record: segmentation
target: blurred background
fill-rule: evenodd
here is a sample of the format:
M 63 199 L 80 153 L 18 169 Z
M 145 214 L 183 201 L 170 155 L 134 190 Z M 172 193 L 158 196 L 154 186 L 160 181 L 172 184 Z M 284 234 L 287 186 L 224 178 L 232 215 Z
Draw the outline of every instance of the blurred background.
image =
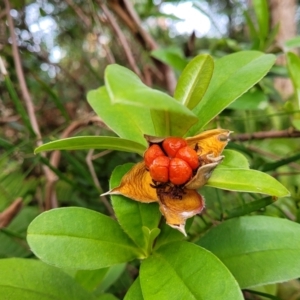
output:
M 109 214 L 113 214 L 108 199 L 99 196 L 103 191 L 107 191 L 110 174 L 117 165 L 141 160 L 137 155 L 112 151 L 65 151 L 34 155 L 34 149 L 42 143 L 65 137 L 80 135 L 115 135 L 96 115 L 85 100 L 87 92 L 104 84 L 104 69 L 109 64 L 115 63 L 125 66 L 133 71 L 149 86 L 172 94 L 178 77 L 190 59 L 200 53 L 208 53 L 216 59 L 241 50 L 256 50 L 277 55 L 277 63 L 265 78 L 235 102 L 206 128 L 222 127 L 234 131 L 228 148 L 239 151 L 247 157 L 251 168 L 267 172 L 278 179 L 290 190 L 292 197 L 275 201 L 254 195 L 229 192 L 207 188 L 202 191 L 207 200 L 207 211 L 195 219 L 190 234 L 190 240 L 196 239 L 216 222 L 238 215 L 249 214 L 262 214 L 276 216 L 299 222 L 300 145 L 299 141 L 300 119 L 300 61 L 299 56 L 300 38 L 299 34 L 300 0 L 200 0 L 196 1 L 98 0 L 5 0 L 0 2 L 0 213 L 0 257 L 32 257 L 26 242 L 26 228 L 33 218 L 44 210 L 64 206 L 82 206 Z M 300 286 L 298 280 L 288 283 L 265 288 L 285 299 L 300 299 Z M 131 277 L 123 274 L 110 288 L 122 292 L 131 284 Z

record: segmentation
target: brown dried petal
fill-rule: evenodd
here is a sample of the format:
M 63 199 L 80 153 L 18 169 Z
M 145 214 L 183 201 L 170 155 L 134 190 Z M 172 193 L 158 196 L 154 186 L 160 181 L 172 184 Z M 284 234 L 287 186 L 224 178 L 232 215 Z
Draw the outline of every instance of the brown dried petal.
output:
M 198 169 L 196 174 L 185 186 L 186 189 L 190 189 L 195 190 L 200 188 L 206 184 L 211 175 L 213 171 L 223 159 L 224 157 L 225 156 L 221 156 L 214 158 L 210 157 L 208 154 L 207 158 L 212 162 L 205 165 L 204 165 Z
M 200 195 L 194 190 L 185 190 L 182 199 L 176 199 L 169 194 L 160 194 L 160 198 L 159 205 L 160 210 L 166 219 L 166 223 L 173 228 L 179 230 L 186 236 L 185 227 L 186 219 L 190 218 L 195 215 L 201 212 L 205 205 L 204 198 Z
M 140 162 L 132 167 L 123 177 L 119 186 L 102 195 L 110 194 L 111 195 L 116 194 L 120 194 L 137 201 L 147 203 L 153 202 L 157 202 L 158 198 L 156 193 L 156 189 L 153 188 L 149 185 L 152 184 L 152 179 L 149 173 L 146 169 L 144 162 Z
M 148 135 L 144 135 L 144 137 L 147 141 L 147 142 L 152 144 L 153 143 L 160 143 L 164 141 L 165 137 L 157 137 Z
M 211 154 L 215 157 L 221 156 L 220 155 L 227 144 L 229 140 L 229 136 L 231 132 L 231 131 L 223 129 L 213 129 L 215 130 L 211 130 L 205 131 L 196 136 L 188 138 L 186 138 L 186 140 L 188 144 L 191 148 L 195 149 L 198 155 L 202 157 L 207 156 L 205 155 Z

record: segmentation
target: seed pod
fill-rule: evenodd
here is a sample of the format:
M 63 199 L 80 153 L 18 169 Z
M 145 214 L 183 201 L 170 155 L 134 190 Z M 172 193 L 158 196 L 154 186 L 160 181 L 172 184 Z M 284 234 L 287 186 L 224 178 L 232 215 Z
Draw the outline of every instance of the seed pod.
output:
M 173 137 L 169 137 L 164 140 L 162 145 L 163 147 L 163 148 L 169 157 L 171 158 L 175 157 L 176 154 L 179 149 L 183 147 L 187 146 L 187 142 L 183 138 Z
M 187 162 L 179 158 L 174 158 L 170 160 L 169 173 L 169 181 L 176 185 L 181 185 L 185 183 L 191 179 L 192 175 L 192 169 Z
M 192 169 L 195 170 L 199 165 L 198 155 L 197 154 L 195 150 L 188 146 L 187 146 L 178 150 L 175 157 L 179 158 L 187 162 Z
M 158 144 L 153 144 L 148 148 L 144 154 L 144 161 L 147 168 L 150 168 L 151 165 L 156 158 L 161 156 L 165 156 L 164 152 L 163 151 Z
M 168 157 L 164 156 L 160 156 L 153 160 L 153 161 L 149 169 L 150 173 L 150 177 L 151 176 L 153 180 L 164 183 L 169 181 L 169 168 L 170 160 Z

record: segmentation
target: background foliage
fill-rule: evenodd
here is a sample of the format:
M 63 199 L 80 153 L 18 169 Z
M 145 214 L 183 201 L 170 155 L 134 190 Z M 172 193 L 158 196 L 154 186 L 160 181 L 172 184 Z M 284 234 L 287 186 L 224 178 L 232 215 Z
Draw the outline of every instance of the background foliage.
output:
M 278 62 L 266 77 L 210 122 L 208 117 L 205 129 L 220 127 L 234 131 L 228 149 L 238 150 L 246 156 L 252 169 L 266 172 L 281 182 L 291 193 L 291 198 L 281 198 L 274 203 L 270 198 L 259 199 L 255 194 L 229 192 L 205 187 L 203 192 L 206 199 L 206 212 L 195 218 L 189 232 L 189 241 L 195 241 L 219 221 L 236 216 L 249 214 L 272 216 L 299 223 L 299 169 L 299 110 L 300 62 L 297 51 L 300 44 L 300 39 L 296 36 L 298 24 L 298 4 L 292 1 L 289 8 L 295 17 L 293 28 L 289 28 L 289 32 L 295 32 L 295 36 L 282 38 L 281 29 L 285 27 L 284 21 L 280 25 L 273 8 L 275 1 L 117 1 L 59 1 L 6 1 L 0 7 L 0 108 L 1 112 L 0 143 L 0 229 L 0 256 L 3 260 L 3 269 L 7 268 L 5 259 L 15 257 L 15 267 L 27 268 L 19 258 L 34 258 L 25 238 L 28 225 L 40 212 L 56 207 L 76 206 L 90 209 L 107 214 L 113 214 L 107 197 L 99 198 L 99 194 L 109 189 L 108 182 L 113 169 L 120 164 L 140 161 L 138 154 L 108 150 L 65 151 L 34 155 L 34 149 L 41 143 L 66 137 L 86 135 L 115 136 L 102 120 L 97 117 L 87 102 L 87 92 L 104 84 L 104 69 L 108 65 L 115 62 L 132 70 L 149 86 L 173 94 L 177 79 L 189 60 L 200 53 L 208 53 L 215 59 L 242 50 L 257 50 L 278 55 Z M 102 299 L 122 298 L 135 279 L 138 271 L 138 262 L 134 262 L 126 265 L 120 264 L 110 268 L 87 271 L 68 272 L 80 283 L 72 286 L 72 291 L 84 299 L 85 289 L 95 291 L 95 297 Z M 210 25 L 210 29 L 202 33 L 202 23 L 194 23 L 194 31 L 181 32 L 182 19 L 171 12 L 177 5 L 181 11 L 187 5 L 202 13 Z M 284 284 L 262 287 L 260 291 L 277 296 L 281 299 L 299 299 L 300 283 L 296 280 Z M 31 268 L 33 277 L 36 272 L 45 272 L 46 266 L 33 262 Z M 248 299 L 257 299 L 253 292 L 245 291 L 244 296 Z M 65 273 L 61 271 L 61 281 L 71 285 Z M 132 293 L 138 293 L 136 281 L 131 288 Z M 278 84 L 278 80 L 289 79 L 290 83 Z M 286 57 L 286 64 L 281 66 L 280 57 Z M 231 91 L 224 89 L 223 95 L 228 95 Z M 145 267 L 144 274 L 152 271 Z

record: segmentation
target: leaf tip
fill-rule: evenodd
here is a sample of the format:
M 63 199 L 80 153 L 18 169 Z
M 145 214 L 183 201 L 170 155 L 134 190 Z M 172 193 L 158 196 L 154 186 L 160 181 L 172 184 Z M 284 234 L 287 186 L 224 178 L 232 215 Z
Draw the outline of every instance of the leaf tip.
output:
M 185 229 L 185 224 L 175 225 L 168 223 L 167 223 L 169 226 L 179 231 L 186 237 L 187 237 L 187 235 Z

